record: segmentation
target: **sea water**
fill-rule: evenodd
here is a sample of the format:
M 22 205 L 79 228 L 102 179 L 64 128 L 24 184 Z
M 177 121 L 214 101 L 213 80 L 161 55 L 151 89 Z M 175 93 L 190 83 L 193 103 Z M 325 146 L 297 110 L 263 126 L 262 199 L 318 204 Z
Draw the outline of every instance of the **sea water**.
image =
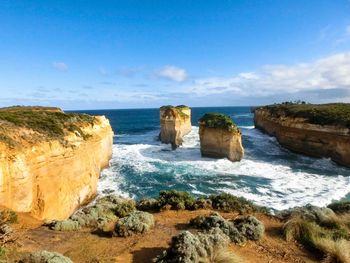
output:
M 113 153 L 109 168 L 103 170 L 99 183 L 98 190 L 100 194 L 107 194 L 111 193 L 133 198 L 156 197 L 161 189 L 173 189 L 191 192 L 195 195 L 205 195 L 224 192 L 243 197 L 253 201 L 257 204 L 280 210 L 309 203 L 320 206 L 324 206 L 335 200 L 344 199 L 350 199 L 350 169 L 340 166 L 327 159 L 317 159 L 293 153 L 280 146 L 275 138 L 269 136 L 254 128 L 253 115 L 250 111 L 250 107 L 221 107 L 217 108 L 192 108 L 192 132 L 185 136 L 183 145 L 175 151 L 171 150 L 171 146 L 162 144 L 158 140 L 160 128 L 159 119 L 159 109 L 138 109 L 79 111 L 94 115 L 105 115 L 110 121 L 115 134 L 114 138 Z M 242 132 L 245 155 L 243 160 L 239 162 L 232 162 L 226 159 L 213 159 L 201 157 L 198 130 L 198 120 L 205 112 L 221 112 L 229 115 L 240 128 Z

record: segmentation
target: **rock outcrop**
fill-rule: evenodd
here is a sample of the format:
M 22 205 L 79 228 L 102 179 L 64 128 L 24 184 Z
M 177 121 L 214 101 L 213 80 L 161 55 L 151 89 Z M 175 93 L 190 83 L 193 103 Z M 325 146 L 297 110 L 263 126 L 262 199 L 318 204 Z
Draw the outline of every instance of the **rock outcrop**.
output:
M 92 117 L 84 114 L 66 113 L 59 110 L 40 108 L 20 108 L 0 109 L 0 205 L 18 212 L 29 212 L 35 217 L 41 219 L 64 219 L 70 216 L 75 210 L 95 196 L 101 168 L 107 167 L 112 154 L 113 132 L 108 120 L 103 116 Z
M 191 131 L 191 111 L 189 107 L 182 105 L 174 107 L 175 106 L 162 106 L 160 109 L 160 121 L 161 127 L 160 136 L 160 140 L 162 143 L 171 144 L 173 149 L 175 149 L 181 145 L 183 141 L 183 137 Z
M 318 119 L 317 106 L 315 106 L 315 110 L 310 112 L 313 116 L 311 120 L 307 117 L 299 116 L 302 114 L 292 116 L 286 111 L 287 107 L 276 108 L 279 106 L 274 106 L 272 107 L 262 107 L 255 109 L 255 118 L 254 116 L 255 127 L 276 138 L 281 145 L 294 152 L 304 154 L 309 156 L 325 158 L 330 158 L 337 163 L 345 166 L 350 167 L 350 129 L 344 125 L 335 123 L 324 124 Z M 307 116 L 305 113 L 303 115 Z
M 202 156 L 216 158 L 227 158 L 232 161 L 239 161 L 243 158 L 244 154 L 244 149 L 242 145 L 241 132 L 229 117 L 225 115 L 216 113 L 207 113 L 200 119 L 199 126 L 200 145 L 201 151 Z

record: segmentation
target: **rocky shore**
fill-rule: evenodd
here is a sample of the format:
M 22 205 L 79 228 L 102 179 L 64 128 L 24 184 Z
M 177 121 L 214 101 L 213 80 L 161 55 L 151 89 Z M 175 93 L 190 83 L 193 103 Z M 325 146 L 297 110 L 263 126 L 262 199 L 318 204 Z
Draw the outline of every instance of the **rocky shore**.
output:
M 255 127 L 276 138 L 281 145 L 292 151 L 311 156 L 325 158 L 330 158 L 338 164 L 350 167 L 350 104 L 325 104 L 321 105 L 303 104 L 300 105 L 296 104 L 278 104 L 254 109 L 255 117 L 254 116 Z

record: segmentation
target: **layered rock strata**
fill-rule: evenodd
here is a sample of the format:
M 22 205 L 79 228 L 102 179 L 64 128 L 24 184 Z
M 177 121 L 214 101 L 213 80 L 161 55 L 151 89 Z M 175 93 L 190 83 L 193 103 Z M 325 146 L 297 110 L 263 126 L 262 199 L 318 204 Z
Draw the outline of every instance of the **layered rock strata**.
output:
M 200 120 L 199 125 L 200 147 L 202 156 L 206 157 L 219 158 L 227 158 L 232 161 L 239 161 L 243 158 L 244 154 L 244 149 L 242 145 L 242 139 L 241 132 L 236 126 L 233 122 L 228 116 L 221 114 L 209 114 L 204 115 Z
M 334 123 L 335 124 L 322 124 L 312 123 L 308 118 L 289 116 L 283 110 L 279 110 L 277 113 L 268 107 L 263 107 L 255 109 L 255 118 L 254 116 L 255 127 L 276 138 L 281 145 L 294 152 L 304 154 L 309 156 L 325 158 L 330 158 L 337 163 L 345 166 L 350 167 L 350 129 L 346 126 Z
M 81 114 L 65 113 L 59 110 L 54 110 L 41 108 L 33 110 L 17 108 L 13 110 L 0 110 L 0 123 L 2 128 L 0 132 L 0 205 L 18 212 L 29 212 L 35 217 L 41 219 L 64 219 L 70 216 L 75 210 L 95 196 L 97 188 L 97 184 L 101 169 L 107 166 L 112 155 L 113 133 L 108 120 L 103 116 L 94 117 Z
M 173 149 L 175 149 L 180 146 L 183 142 L 183 137 L 191 131 L 191 110 L 189 107 L 181 105 L 182 106 L 164 106 L 160 108 L 160 123 L 161 127 L 160 136 L 160 140 L 162 143 L 171 144 Z

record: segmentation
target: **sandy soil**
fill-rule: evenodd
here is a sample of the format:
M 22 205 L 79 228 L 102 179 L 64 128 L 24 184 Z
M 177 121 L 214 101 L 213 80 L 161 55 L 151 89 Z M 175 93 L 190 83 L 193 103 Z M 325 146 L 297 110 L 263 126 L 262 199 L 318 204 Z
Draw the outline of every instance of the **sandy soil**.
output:
M 189 220 L 195 216 L 211 213 L 207 210 L 199 210 L 195 211 L 167 211 L 154 214 L 156 222 L 155 228 L 149 233 L 126 238 L 99 236 L 90 232 L 89 230 L 83 230 L 75 232 L 56 232 L 41 226 L 41 222 L 31 218 L 27 215 L 19 215 L 19 224 L 12 225 L 16 229 L 15 241 L 6 245 L 7 255 L 7 261 L 12 262 L 21 257 L 22 253 L 30 251 L 42 250 L 55 251 L 63 254 L 69 257 L 76 263 L 91 263 L 95 262 L 112 263 L 126 263 L 130 262 L 141 263 L 152 262 L 152 259 L 167 247 L 172 236 L 184 230 L 194 231 L 188 224 Z M 266 230 L 265 236 L 261 241 L 255 242 L 249 242 L 244 246 L 232 245 L 228 248 L 245 261 L 243 262 L 250 263 L 274 262 L 279 263 L 302 262 L 308 263 L 321 261 L 316 255 L 313 255 L 301 246 L 292 242 L 287 242 L 283 239 L 281 229 L 283 223 L 278 219 L 271 216 L 261 215 L 254 215 L 265 224 Z M 235 213 L 220 213 L 226 218 L 233 218 L 237 216 Z

